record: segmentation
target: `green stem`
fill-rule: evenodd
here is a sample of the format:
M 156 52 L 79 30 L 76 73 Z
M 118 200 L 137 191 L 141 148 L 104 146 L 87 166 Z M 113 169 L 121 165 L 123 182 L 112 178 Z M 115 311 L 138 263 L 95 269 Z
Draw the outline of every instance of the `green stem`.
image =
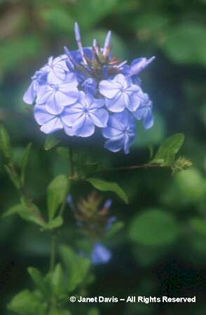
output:
M 74 175 L 74 167 L 73 152 L 71 147 L 69 147 L 69 176 L 71 179 Z M 69 194 L 69 188 L 65 195 L 65 197 L 60 209 L 59 214 L 61 216 L 63 215 L 67 202 L 68 192 Z
M 153 168 L 169 168 L 169 166 L 167 166 L 156 164 L 143 164 L 141 165 L 137 165 L 125 166 L 114 168 L 108 168 L 97 171 L 100 172 L 115 171 L 128 170 L 140 169 Z
M 51 273 L 53 271 L 55 267 L 56 255 L 56 233 L 57 232 L 53 231 L 51 237 L 51 247 L 50 262 L 50 269 Z
M 74 162 L 73 155 L 73 151 L 70 145 L 69 150 L 69 157 L 70 171 L 70 176 L 73 177 L 74 175 Z

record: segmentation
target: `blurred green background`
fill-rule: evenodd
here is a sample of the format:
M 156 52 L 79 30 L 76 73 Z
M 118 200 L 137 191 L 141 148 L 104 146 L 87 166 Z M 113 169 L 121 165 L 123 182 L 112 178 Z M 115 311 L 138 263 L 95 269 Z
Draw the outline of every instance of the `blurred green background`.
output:
M 119 296 L 135 295 L 156 296 L 197 296 L 197 304 L 107 304 L 97 305 L 101 314 L 124 315 L 177 314 L 202 315 L 206 313 L 205 297 L 206 293 L 206 211 L 205 207 L 206 197 L 206 101 L 205 96 L 206 74 L 206 0 L 158 0 L 154 1 L 142 0 L 0 0 L 0 20 L 0 120 L 7 127 L 13 142 L 16 164 L 20 163 L 23 149 L 30 140 L 33 144 L 27 179 L 29 192 L 36 203 L 44 206 L 46 187 L 54 175 L 64 171 L 66 162 L 55 151 L 47 152 L 43 151 L 44 135 L 40 133 L 31 113 L 22 100 L 22 96 L 30 81 L 31 74 L 46 62 L 48 56 L 62 54 L 64 44 L 75 50 L 73 31 L 73 22 L 78 21 L 81 27 L 84 45 L 89 45 L 93 37 L 99 38 L 101 44 L 108 29 L 113 31 L 112 48 L 118 57 L 129 60 L 142 56 L 148 57 L 155 55 L 157 60 L 140 76 L 143 80 L 143 89 L 148 92 L 154 103 L 156 121 L 154 127 L 148 131 L 143 131 L 140 127 L 137 140 L 129 156 L 109 153 L 94 142 L 73 144 L 77 150 L 84 148 L 96 154 L 99 159 L 114 167 L 144 163 L 149 159 L 149 146 L 157 146 L 169 135 L 179 132 L 185 133 L 186 141 L 181 153 L 193 161 L 193 167 L 174 175 L 168 170 L 153 169 L 116 172 L 106 175 L 110 179 L 119 182 L 128 194 L 130 202 L 127 207 L 117 198 L 113 196 L 112 214 L 125 223 L 123 230 L 106 245 L 113 251 L 113 258 L 108 265 L 94 268 L 96 281 L 89 286 L 88 295 Z M 27 266 L 34 265 L 44 271 L 48 270 L 49 240 L 48 234 L 40 232 L 35 226 L 24 222 L 17 216 L 0 220 L 0 314 L 12 314 L 6 309 L 6 305 L 14 294 L 32 284 L 26 271 Z M 2 158 L 0 155 L 0 203 L 2 212 L 17 202 L 18 197 L 4 170 Z M 66 215 L 67 224 L 64 233 L 64 241 L 70 244 L 76 232 L 74 221 L 69 210 Z M 79 188 L 73 187 L 72 194 L 77 201 L 80 193 L 84 197 L 92 191 L 92 187 L 83 185 Z M 97 314 L 95 309 L 88 313 L 92 305 L 85 305 L 81 311 L 73 305 L 71 314 Z M 105 193 L 105 198 L 111 195 Z

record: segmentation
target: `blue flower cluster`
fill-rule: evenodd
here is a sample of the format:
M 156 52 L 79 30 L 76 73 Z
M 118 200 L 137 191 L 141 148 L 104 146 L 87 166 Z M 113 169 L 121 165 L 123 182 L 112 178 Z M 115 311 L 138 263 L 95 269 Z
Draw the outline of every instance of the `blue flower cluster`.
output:
M 78 50 L 71 51 L 65 47 L 65 54 L 55 58 L 50 57 L 47 64 L 37 71 L 32 78 L 32 82 L 25 94 L 23 98 L 27 104 L 35 104 L 34 109 L 34 116 L 42 132 L 49 134 L 61 129 L 69 136 L 89 137 L 94 134 L 96 128 L 100 128 L 102 132 L 103 137 L 106 138 L 105 147 L 112 152 L 117 152 L 123 149 L 126 154 L 129 153 L 129 149 L 134 140 L 136 132 L 136 120 L 142 120 L 145 128 L 147 129 L 153 126 L 152 103 L 147 93 L 144 93 L 140 85 L 139 73 L 153 61 L 154 57 L 149 59 L 143 58 L 135 59 L 129 66 L 126 60 L 122 62 L 112 55 L 110 42 L 111 36 L 111 31 L 107 34 L 103 48 L 101 48 L 95 39 L 92 46 L 84 48 L 81 41 L 79 26 L 75 22 L 75 36 L 78 46 Z

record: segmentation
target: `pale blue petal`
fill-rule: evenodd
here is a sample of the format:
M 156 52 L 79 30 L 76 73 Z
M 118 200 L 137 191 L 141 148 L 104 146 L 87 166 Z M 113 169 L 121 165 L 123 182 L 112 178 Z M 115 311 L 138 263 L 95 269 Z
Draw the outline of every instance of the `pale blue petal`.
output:
M 45 85 L 40 87 L 37 94 L 37 98 L 36 102 L 39 104 L 43 104 L 47 102 L 50 98 L 52 98 L 54 94 L 54 90 L 48 85 Z
M 125 108 L 125 100 L 127 97 L 123 96 L 126 94 L 118 94 L 117 97 L 116 97 L 112 99 L 106 99 L 105 102 L 106 107 L 112 112 L 122 112 Z
M 33 81 L 25 93 L 23 97 L 23 101 L 28 104 L 30 104 L 30 105 L 34 103 L 36 96 L 36 87 L 37 83 L 34 81 Z
M 68 136 L 74 136 L 75 134 L 75 133 L 72 127 L 69 127 L 64 124 L 63 123 L 63 127 L 65 132 Z
M 91 111 L 93 109 L 97 109 L 102 107 L 106 104 L 105 103 L 104 99 L 94 99 L 92 100 L 93 102 L 90 106 Z
M 59 101 L 58 103 L 55 97 L 54 97 L 49 99 L 51 100 L 45 104 L 46 108 L 48 112 L 54 115 L 58 115 L 59 114 L 63 111 L 64 107 Z
M 77 123 L 79 119 L 80 119 L 82 115 L 84 115 L 83 111 L 82 111 L 76 104 L 65 108 L 61 116 L 62 118 L 62 120 L 66 126 L 72 126 L 76 123 Z
M 122 88 L 126 89 L 128 87 L 128 83 L 127 80 L 123 74 L 119 74 L 117 75 L 116 75 L 113 81 L 114 82 L 120 84 Z
M 106 141 L 104 147 L 110 151 L 114 152 L 118 152 L 119 151 L 124 147 L 124 143 L 123 136 L 119 137 L 118 139 L 118 137 L 114 138 L 111 139 Z
M 53 119 L 54 115 L 51 114 L 47 111 L 45 106 L 44 105 L 38 106 L 40 105 L 36 105 L 34 109 L 34 117 L 38 124 L 42 125 L 46 123 L 52 119 Z
M 137 109 L 140 105 L 142 100 L 139 93 L 133 93 L 130 97 L 130 102 L 126 106 L 128 109 L 129 110 L 132 112 L 136 111 Z
M 102 95 L 110 99 L 114 98 L 118 93 L 121 87 L 120 84 L 113 82 L 115 81 L 109 80 L 102 80 L 99 84 L 99 90 Z
M 104 137 L 109 139 L 114 137 L 118 137 L 122 136 L 122 131 L 118 129 L 110 127 L 107 127 L 103 129 L 102 132 L 102 133 Z
M 64 92 L 62 93 L 69 94 L 71 92 L 77 92 L 78 90 L 76 86 L 76 81 L 73 82 L 63 83 L 60 85 L 59 86 L 59 91 Z
M 109 117 L 109 113 L 104 109 L 99 109 L 91 111 L 89 115 L 91 119 L 95 125 L 101 128 L 103 128 L 107 126 L 107 124 Z
M 65 106 L 73 104 L 78 100 L 78 94 L 79 96 L 78 92 L 74 91 L 68 91 L 67 94 L 62 93 L 61 90 L 55 93 L 55 97 L 57 104 L 60 104 L 60 106 Z
M 145 129 L 148 129 L 152 127 L 154 123 L 154 118 L 151 110 L 149 110 L 146 116 L 143 121 L 143 122 Z
M 63 125 L 61 121 L 58 117 L 53 116 L 53 119 L 52 119 L 43 125 L 41 126 L 40 130 L 46 134 L 50 134 L 50 133 L 54 132 L 63 128 Z
M 95 131 L 95 127 L 93 122 L 85 115 L 79 119 L 73 127 L 75 132 L 75 135 L 83 137 L 88 137 L 92 135 Z

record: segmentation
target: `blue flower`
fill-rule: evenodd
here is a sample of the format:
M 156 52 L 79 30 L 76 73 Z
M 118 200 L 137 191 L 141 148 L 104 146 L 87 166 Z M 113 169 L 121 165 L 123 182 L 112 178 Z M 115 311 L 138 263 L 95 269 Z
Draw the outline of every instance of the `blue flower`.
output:
M 53 83 L 51 82 L 55 83 L 63 81 L 66 79 L 66 75 L 68 74 L 69 70 L 66 62 L 68 58 L 66 54 L 60 56 L 55 58 L 51 57 L 49 57 L 48 62 L 45 68 L 46 68 L 48 72 L 48 76 L 47 78 L 48 82 Z
M 154 56 L 148 59 L 143 57 L 135 59 L 129 66 L 126 60 L 121 61 L 112 54 L 111 39 L 111 30 L 107 34 L 103 47 L 100 46 L 95 38 L 91 47 L 84 47 L 81 38 L 79 25 L 75 23 L 74 31 L 78 49 L 71 51 L 65 47 L 65 53 L 55 58 L 49 57 L 48 62 L 39 70 L 35 72 L 30 85 L 23 97 L 24 101 L 29 104 L 34 104 L 34 115 L 35 119 L 40 126 L 40 130 L 45 133 L 51 133 L 61 129 L 69 136 L 87 137 L 92 136 L 97 128 L 103 129 L 103 135 L 106 139 L 105 147 L 113 152 L 117 152 L 123 149 L 125 153 L 129 153 L 129 149 L 134 140 L 135 134 L 135 120 L 141 120 L 146 129 L 151 128 L 154 122 L 152 111 L 152 103 L 147 95 L 140 86 L 141 81 L 139 77 L 140 72 L 148 66 L 154 59 Z
M 67 126 L 65 126 L 60 115 L 56 114 L 53 113 L 48 111 L 48 106 L 44 105 L 36 105 L 34 109 L 34 117 L 37 122 L 41 127 L 40 130 L 46 134 L 48 134 L 52 133 L 56 131 L 64 128 L 66 133 L 71 136 L 75 135 L 74 134 L 72 130 L 72 128 L 70 128 Z
M 100 99 L 96 99 L 92 97 L 92 96 L 81 91 L 80 93 L 78 102 L 71 106 L 66 107 L 62 115 L 62 119 L 65 125 L 72 128 L 75 135 L 82 137 L 88 137 L 93 134 L 95 130 L 95 126 L 102 128 L 106 127 L 109 116 L 107 110 L 103 108 L 104 104 L 104 100 Z
M 74 74 L 70 72 L 67 76 L 67 80 L 66 80 L 62 82 L 49 83 L 40 87 L 38 91 L 36 103 L 37 101 L 37 104 L 46 104 L 48 111 L 54 114 L 59 114 L 63 111 L 64 107 L 73 104 L 78 100 L 79 96 L 79 91 L 77 88 L 78 83 Z
M 106 98 L 105 100 L 105 104 L 108 109 L 113 112 L 121 112 L 126 108 L 132 112 L 136 110 L 140 106 L 141 100 L 141 94 L 143 93 L 140 87 L 139 86 L 132 83 L 131 79 L 130 79 L 126 77 L 122 74 L 118 74 L 111 80 L 102 80 L 99 85 L 99 90 L 102 95 Z
M 112 255 L 111 251 L 104 246 L 100 243 L 96 243 L 93 249 L 91 257 L 92 261 L 93 264 L 96 265 L 100 264 L 104 264 L 108 263 L 111 259 Z
M 31 84 L 25 93 L 23 97 L 24 102 L 28 104 L 33 104 L 37 96 L 40 87 L 47 84 L 47 82 L 54 83 L 54 84 L 60 82 L 65 79 L 68 72 L 69 72 L 68 68 L 66 64 L 67 55 L 62 55 L 60 56 L 55 58 L 51 57 L 49 57 L 48 62 L 45 66 L 43 66 L 40 70 L 36 71 L 32 78 L 32 82 Z
M 138 120 L 142 120 L 144 125 L 145 129 L 148 129 L 152 127 L 154 123 L 154 120 L 152 110 L 152 103 L 148 95 L 148 94 L 144 93 L 146 94 L 141 95 L 143 96 L 142 100 L 141 105 L 133 114 L 136 119 Z
M 82 84 L 81 85 L 81 86 L 87 95 L 88 94 L 92 94 L 94 97 L 97 92 L 97 84 L 96 80 L 92 78 L 87 78 L 89 79 L 84 80 Z
M 108 122 L 108 127 L 104 128 L 102 133 L 104 137 L 108 139 L 105 144 L 105 148 L 113 152 L 117 152 L 123 149 L 126 155 L 127 154 L 129 153 L 129 149 L 135 138 L 136 129 L 134 117 L 126 110 L 125 111 L 111 115 Z
M 24 102 L 31 105 L 32 104 L 33 104 L 36 98 L 38 90 L 40 86 L 46 84 L 47 80 L 47 75 L 48 73 L 46 67 L 44 67 L 39 70 L 35 72 L 34 76 L 32 78 L 32 82 L 27 90 L 24 94 L 23 98 Z

